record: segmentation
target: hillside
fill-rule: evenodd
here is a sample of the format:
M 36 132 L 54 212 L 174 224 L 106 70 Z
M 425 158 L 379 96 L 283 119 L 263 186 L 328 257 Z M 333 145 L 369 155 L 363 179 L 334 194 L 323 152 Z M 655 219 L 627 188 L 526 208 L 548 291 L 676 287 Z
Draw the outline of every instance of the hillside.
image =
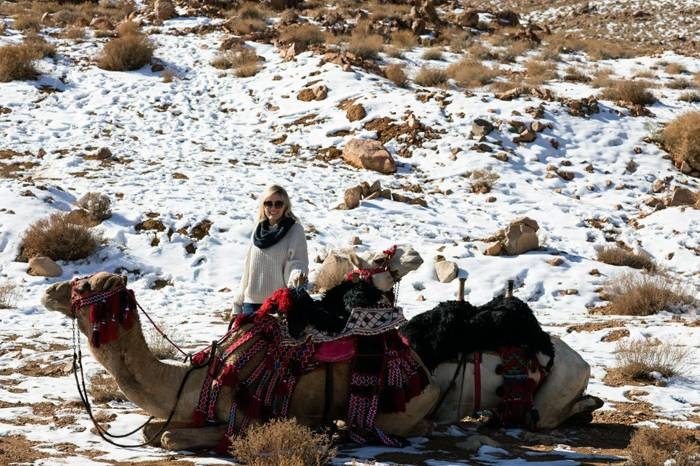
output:
M 700 111 L 699 11 L 694 1 L 513 1 L 421 3 L 412 14 L 410 4 L 372 2 L 300 3 L 282 12 L 267 4 L 214 2 L 62 4 L 39 2 L 0 2 L 0 77 L 20 72 L 22 78 L 0 80 L 0 463 L 67 464 L 228 464 L 226 459 L 167 453 L 155 448 L 117 449 L 99 440 L 80 406 L 70 369 L 73 354 L 70 323 L 43 308 L 39 300 L 48 284 L 104 270 L 126 274 L 139 302 L 175 340 L 191 351 L 222 335 L 240 277 L 260 195 L 270 183 L 286 187 L 307 234 L 312 282 L 329 251 L 350 247 L 360 251 L 380 250 L 397 243 L 414 246 L 426 262 L 402 280 L 397 300 L 408 318 L 455 297 L 458 280 L 442 283 L 434 272 L 437 258 L 456 263 L 470 302 L 481 305 L 502 292 L 508 280 L 515 281 L 515 295 L 529 303 L 544 328 L 578 350 L 593 368 L 588 392 L 606 401 L 590 426 L 533 434 L 521 430 L 487 431 L 501 440 L 504 450 L 485 447 L 473 456 L 453 446 L 478 425 L 463 423 L 434 440 L 419 438 L 403 453 L 379 448 L 341 449 L 336 464 L 367 460 L 367 464 L 513 464 L 533 460 L 533 451 L 549 452 L 533 464 L 604 464 L 625 459 L 634 429 L 670 424 L 697 433 L 700 425 L 700 304 L 700 166 L 669 152 L 670 139 L 664 128 L 682 114 Z M 98 237 L 98 247 L 85 258 L 59 261 L 61 276 L 49 278 L 27 274 L 26 230 L 38 220 L 75 210 L 72 218 Z M 618 350 L 638 341 L 660 349 L 671 374 L 654 373 L 639 382 L 621 374 Z M 352 166 L 342 156 L 352 139 L 379 140 L 396 167 L 390 174 Z M 496 252 L 508 225 L 524 216 L 537 222 L 538 248 L 513 255 Z M 104 45 L 118 37 L 153 48 L 132 71 L 110 71 Z M 146 417 L 129 402 L 97 403 L 100 416 L 119 432 L 136 427 Z M 111 217 L 87 220 L 77 204 L 89 192 L 109 198 Z M 663 293 L 671 297 L 648 315 L 621 315 L 624 298 L 650 299 Z M 377 182 L 383 192 L 352 201 L 352 187 Z M 101 372 L 83 344 L 86 368 L 91 376 Z M 700 142 L 696 133 L 686 137 L 688 148 Z M 640 292 L 640 283 L 660 287 Z

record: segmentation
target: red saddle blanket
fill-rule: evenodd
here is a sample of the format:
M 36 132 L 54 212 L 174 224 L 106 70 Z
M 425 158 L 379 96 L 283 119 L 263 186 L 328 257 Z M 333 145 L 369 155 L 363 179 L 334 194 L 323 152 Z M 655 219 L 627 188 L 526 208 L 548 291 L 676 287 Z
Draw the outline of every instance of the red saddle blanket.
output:
M 229 410 L 228 427 L 219 447 L 220 451 L 227 452 L 231 439 L 244 433 L 252 420 L 263 422 L 288 415 L 291 397 L 300 377 L 318 367 L 320 362 L 351 361 L 352 366 L 348 404 L 347 423 L 353 440 L 361 443 L 375 438 L 388 445 L 397 446 L 402 444 L 402 440 L 382 433 L 374 424 L 377 412 L 400 412 L 405 410 L 406 402 L 423 391 L 429 382 L 427 375 L 409 347 L 401 340 L 396 329 L 391 329 L 376 335 L 357 335 L 329 342 L 314 342 L 312 338 L 291 342 L 285 338 L 279 319 L 268 315 L 247 326 L 232 329 L 220 341 L 221 352 L 210 358 L 211 347 L 199 352 L 192 359 L 193 364 L 201 364 L 210 359 L 207 373 L 193 417 L 193 425 L 217 424 L 216 407 L 220 391 L 226 387 L 233 391 L 233 401 Z

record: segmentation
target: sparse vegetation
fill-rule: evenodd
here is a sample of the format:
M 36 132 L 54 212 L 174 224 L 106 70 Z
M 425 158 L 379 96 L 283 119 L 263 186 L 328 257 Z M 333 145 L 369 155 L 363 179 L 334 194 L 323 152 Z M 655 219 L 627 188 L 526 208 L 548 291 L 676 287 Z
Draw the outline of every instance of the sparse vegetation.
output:
M 556 71 L 556 67 L 553 63 L 540 60 L 542 59 L 533 58 L 525 61 L 525 66 L 527 77 L 527 83 L 533 85 L 538 85 L 555 78 L 557 76 Z
M 647 84 L 641 81 L 633 81 L 622 80 L 615 81 L 608 87 L 604 89 L 601 95 L 603 99 L 622 102 L 637 105 L 648 105 L 654 103 L 656 100 L 653 94 L 649 92 Z
M 32 48 L 25 44 L 20 44 L 16 45 L 8 45 L 0 47 L 0 82 L 7 82 L 15 80 L 28 80 L 35 79 L 38 73 L 34 66 L 34 62 L 36 56 Z
M 656 265 L 652 258 L 642 253 L 636 253 L 630 250 L 615 245 L 613 246 L 609 246 L 597 248 L 597 260 L 610 265 L 631 267 L 637 269 L 644 269 L 652 272 L 656 267 Z
M 500 177 L 497 173 L 489 170 L 476 170 L 470 173 L 471 182 L 470 187 L 471 192 L 475 193 L 484 194 L 489 193 L 492 189 L 494 184 Z
M 17 297 L 17 290 L 15 284 L 8 281 L 0 283 L 0 309 L 6 309 L 13 308 L 15 304 Z
M 696 103 L 700 102 L 700 93 L 699 93 L 695 91 L 689 91 L 681 94 L 678 99 L 685 102 L 692 103 Z
M 666 83 L 666 87 L 670 89 L 674 89 L 679 90 L 689 89 L 695 87 L 693 83 L 689 80 L 685 78 L 676 78 Z
M 257 55 L 254 48 L 245 46 L 242 46 L 229 50 L 215 58 L 210 64 L 219 69 L 228 69 L 233 68 L 237 77 L 248 77 L 257 74 L 260 68 Z
M 457 63 L 453 64 L 448 67 L 446 72 L 448 76 L 454 80 L 457 85 L 467 88 L 479 87 L 489 83 L 498 76 L 498 72 L 492 68 L 483 65 L 481 62 L 467 58 Z
M 422 55 L 423 60 L 434 60 L 439 61 L 443 59 L 443 54 L 441 49 L 437 47 L 433 47 L 433 48 L 426 49 Z
M 150 40 L 138 30 L 138 26 L 131 22 L 122 23 L 118 30 L 119 36 L 106 43 L 97 61 L 98 66 L 103 69 L 111 71 L 129 71 L 138 69 L 149 63 L 153 55 L 154 46 Z
M 288 27 L 282 32 L 279 39 L 280 43 L 300 43 L 307 47 L 311 45 L 322 44 L 326 41 L 326 34 L 317 26 L 313 24 L 302 24 Z
M 397 48 L 401 50 L 405 50 L 413 48 L 417 45 L 418 41 L 415 35 L 412 31 L 403 29 L 392 32 L 391 37 L 391 44 Z
M 177 359 L 180 354 L 174 346 L 169 342 L 151 325 L 146 325 L 144 329 L 144 336 L 148 347 L 156 358 L 161 359 Z M 156 324 L 171 340 L 176 341 L 181 338 L 180 336 L 174 327 L 162 321 L 157 321 Z
M 630 440 L 627 466 L 658 466 L 662 465 L 685 466 L 697 466 L 700 461 L 700 434 L 695 430 L 677 428 L 662 425 L 658 428 L 643 427 L 636 431 Z
M 24 235 L 21 246 L 23 257 L 30 258 L 36 256 L 46 256 L 54 260 L 76 260 L 88 257 L 97 249 L 98 241 L 91 231 L 86 226 L 70 223 L 67 213 L 54 213 L 47 218 L 40 220 L 29 226 Z
M 573 82 L 587 83 L 591 81 L 590 77 L 582 71 L 574 66 L 570 66 L 566 68 L 565 73 L 562 79 L 566 81 Z
M 399 64 L 394 64 L 387 66 L 384 70 L 386 77 L 399 87 L 406 87 L 408 83 L 407 77 L 404 71 L 404 66 Z
M 671 155 L 673 160 L 677 166 L 683 166 L 684 164 L 696 170 L 700 170 L 700 111 L 692 111 L 684 114 L 673 120 L 665 127 L 661 136 L 663 146 Z
M 683 374 L 692 363 L 692 354 L 689 348 L 665 344 L 657 340 L 644 339 L 620 342 L 617 346 L 616 353 L 618 364 L 616 368 L 625 378 L 637 381 L 652 381 L 656 378 L 651 374 L 658 374 L 666 378 Z
M 416 84 L 428 87 L 433 87 L 444 86 L 447 82 L 449 77 L 446 69 L 423 66 L 418 72 L 414 80 Z
M 683 65 L 679 63 L 668 63 L 665 67 L 665 69 L 666 73 L 671 74 L 681 74 L 687 72 L 687 70 L 684 65 Z
M 620 41 L 612 41 L 596 39 L 567 37 L 566 35 L 555 34 L 549 37 L 547 48 L 554 48 L 556 52 L 561 53 L 584 52 L 593 60 L 600 60 L 626 58 L 634 57 L 640 54 L 640 49 L 627 43 Z
M 610 279 L 604 288 L 604 294 L 610 303 L 606 310 L 607 314 L 630 315 L 638 315 L 642 316 L 655 314 L 664 310 L 672 310 L 677 307 L 691 305 L 696 302 L 693 296 L 687 295 L 680 289 L 679 285 L 663 275 L 653 275 L 634 273 L 627 273 Z
M 326 436 L 313 433 L 308 427 L 300 425 L 293 419 L 278 419 L 267 423 L 249 428 L 246 435 L 233 441 L 230 452 L 233 456 L 251 466 L 319 466 L 327 464 L 335 455 L 336 451 L 331 446 L 331 442 Z
M 112 401 L 128 401 L 119 388 L 114 378 L 109 374 L 102 372 L 98 372 L 89 378 L 90 389 L 89 393 L 90 397 L 94 402 L 101 403 L 108 403 Z
M 383 38 L 379 35 L 374 34 L 364 35 L 355 30 L 351 36 L 347 48 L 347 50 L 361 58 L 366 59 L 376 59 L 383 48 Z

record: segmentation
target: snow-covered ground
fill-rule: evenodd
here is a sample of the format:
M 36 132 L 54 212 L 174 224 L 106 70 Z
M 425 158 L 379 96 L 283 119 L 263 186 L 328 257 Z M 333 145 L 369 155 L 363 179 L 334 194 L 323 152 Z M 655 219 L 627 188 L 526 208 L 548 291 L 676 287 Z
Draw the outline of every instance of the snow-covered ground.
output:
M 596 248 L 613 238 L 648 254 L 693 296 L 700 290 L 700 209 L 672 207 L 655 212 L 643 203 L 655 180 L 671 179 L 665 195 L 676 185 L 698 191 L 699 181 L 679 173 L 660 149 L 644 139 L 681 112 L 700 107 L 678 100 L 680 91 L 660 87 L 652 91 L 660 101 L 649 107 L 656 117 L 630 117 L 612 102 L 601 101 L 601 112 L 586 118 L 571 116 L 560 103 L 530 97 L 501 102 L 488 90 L 398 88 L 386 79 L 355 69 L 348 72 L 307 52 L 286 63 L 273 46 L 250 43 L 266 61 L 255 77 L 241 78 L 209 66 L 222 39 L 221 33 L 176 36 L 169 32 L 210 21 L 199 17 L 169 20 L 151 38 L 156 45 L 155 57 L 176 76 L 170 83 L 147 67 L 135 72 L 105 72 L 89 62 L 105 38 L 78 42 L 55 40 L 57 57 L 39 62 L 40 79 L 0 84 L 0 124 L 0 149 L 22 153 L 0 163 L 33 162 L 15 178 L 0 178 L 0 283 L 14 283 L 17 294 L 14 308 L 0 310 L 0 439 L 18 434 L 41 443 L 47 458 L 34 463 L 83 465 L 168 458 L 168 454 L 155 448 L 118 449 L 103 442 L 90 431 L 89 418 L 72 403 L 79 399 L 68 367 L 72 357 L 70 323 L 43 308 L 39 299 L 49 284 L 102 270 L 126 272 L 141 304 L 187 348 L 199 348 L 226 331 L 222 316 L 237 288 L 259 194 L 271 183 L 283 184 L 291 193 L 294 209 L 307 229 L 312 279 L 327 251 L 350 246 L 354 236 L 361 240 L 358 250 L 379 250 L 399 242 L 413 245 L 426 262 L 402 281 L 398 300 L 409 318 L 455 296 L 457 283 L 439 283 L 432 267 L 437 254 L 457 263 L 466 282 L 468 300 L 479 305 L 502 292 L 508 279 L 516 280 L 516 295 L 528 302 L 547 331 L 564 339 L 594 367 L 588 392 L 604 399 L 608 411 L 614 402 L 625 402 L 631 386 L 612 387 L 602 383 L 606 368 L 615 367 L 615 342 L 600 341 L 611 329 L 567 332 L 568 326 L 614 319 L 631 332 L 628 338 L 653 338 L 689 349 L 697 358 L 700 341 L 697 307 L 678 318 L 669 311 L 645 318 L 591 315 L 588 309 L 603 304 L 597 290 L 627 269 L 596 262 Z M 63 276 L 51 279 L 27 275 L 27 264 L 16 261 L 25 228 L 54 212 L 69 211 L 86 192 L 101 192 L 113 200 L 113 216 L 94 228 L 104 244 L 87 260 L 63 263 Z M 362 125 L 383 116 L 402 123 L 409 112 L 440 135 L 410 150 L 412 157 L 400 157 L 401 140 L 386 143 L 399 165 L 396 175 L 385 175 L 352 168 L 339 159 L 324 161 L 317 158 L 317 149 L 343 146 L 351 137 L 374 138 Z M 700 427 L 700 364 L 691 364 L 687 373 L 659 386 L 647 385 L 636 399 L 650 403 L 657 421 Z M 485 256 L 486 239 L 523 215 L 538 221 L 541 250 L 512 257 Z M 678 63 L 690 73 L 700 72 L 700 59 L 670 54 L 592 64 L 570 56 L 586 71 L 609 66 L 617 77 L 627 78 L 655 68 L 658 84 L 669 80 L 660 63 Z M 425 198 L 427 207 L 377 199 L 365 201 L 355 210 L 337 210 L 346 188 L 375 179 L 398 193 Z M 550 126 L 532 143 L 514 144 L 508 121 L 533 121 L 526 109 L 544 105 L 543 122 Z M 130 430 L 144 418 L 130 403 L 115 403 L 99 410 L 118 414 L 111 424 L 115 431 Z M 476 152 L 470 132 L 474 118 L 488 118 L 498 129 L 485 139 L 495 152 Z M 525 464 L 524 458 L 503 459 L 497 448 L 486 447 L 458 464 Z M 598 91 L 585 85 L 554 81 L 545 86 L 561 97 L 582 98 Z M 477 171 L 499 175 L 490 194 L 472 194 L 470 173 Z M 205 220 L 213 222 L 208 235 L 197 242 L 194 254 L 184 250 L 193 240 L 178 231 Z M 327 85 L 328 98 L 304 103 L 295 96 L 310 81 Z M 342 451 L 335 463 L 362 461 L 388 449 L 363 448 Z M 338 105 L 347 98 L 365 106 L 367 117 L 351 123 Z M 562 459 L 537 462 L 551 466 L 580 464 L 582 457 L 562 446 Z M 165 232 L 134 230 L 149 215 L 161 219 Z M 104 147 L 114 154 L 111 164 L 85 157 Z M 576 174 L 570 182 L 550 175 L 550 164 Z M 40 402 L 65 406 L 42 418 L 35 408 Z M 228 463 L 226 459 L 186 457 L 197 464 Z M 10 25 L 0 45 L 21 40 Z M 422 49 L 417 49 L 406 57 L 418 70 Z M 424 439 L 412 439 L 411 451 L 420 451 Z M 173 285 L 154 290 L 155 280 L 168 280 Z M 89 374 L 100 368 L 85 355 Z M 558 267 L 546 262 L 556 257 L 565 259 Z M 312 124 L 293 123 L 308 114 Z M 498 151 L 508 154 L 505 162 L 493 156 Z M 591 220 L 603 222 L 604 230 L 593 228 Z M 434 93 L 433 98 L 418 100 L 417 94 Z M 332 136 L 341 129 L 352 132 L 347 136 Z M 67 442 L 79 448 L 56 449 Z M 420 186 L 421 192 L 406 191 L 408 186 Z M 436 459 L 429 464 L 456 464 Z M 271 142 L 286 134 L 283 144 Z

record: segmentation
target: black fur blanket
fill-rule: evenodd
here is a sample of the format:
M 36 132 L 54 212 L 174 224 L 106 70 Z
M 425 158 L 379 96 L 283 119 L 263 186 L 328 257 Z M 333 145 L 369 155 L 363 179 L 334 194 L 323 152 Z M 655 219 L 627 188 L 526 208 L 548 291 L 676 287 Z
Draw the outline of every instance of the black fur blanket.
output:
M 549 335 L 542 330 L 533 313 L 527 304 L 517 298 L 498 297 L 484 305 L 476 307 L 467 302 L 453 301 L 442 302 L 433 309 L 415 317 L 399 329 L 400 333 L 405 336 L 427 367 L 432 371 L 439 363 L 457 358 L 460 353 L 465 352 L 496 350 L 502 346 L 527 346 L 533 353 L 538 352 L 554 357 L 554 350 Z

